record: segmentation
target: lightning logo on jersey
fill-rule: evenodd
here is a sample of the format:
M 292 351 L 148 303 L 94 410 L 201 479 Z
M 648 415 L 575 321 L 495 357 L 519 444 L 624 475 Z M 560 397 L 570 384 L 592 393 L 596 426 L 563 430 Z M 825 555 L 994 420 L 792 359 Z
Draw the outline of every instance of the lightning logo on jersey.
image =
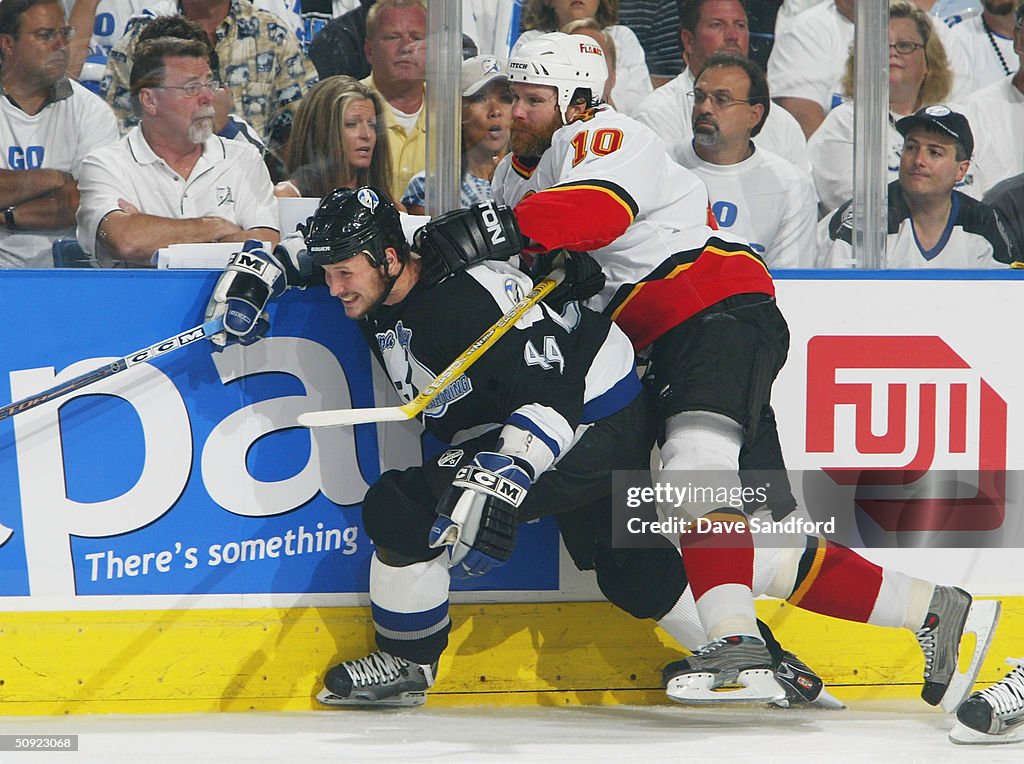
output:
M 413 334 L 412 330 L 405 327 L 402 321 L 398 321 L 394 328 L 375 334 L 381 352 L 385 368 L 396 391 L 407 402 L 412 401 L 437 375 L 418 360 L 412 352 L 411 345 Z M 470 394 L 473 389 L 470 379 L 463 374 L 443 389 L 424 411 L 422 416 L 438 418 L 444 416 L 450 404 Z

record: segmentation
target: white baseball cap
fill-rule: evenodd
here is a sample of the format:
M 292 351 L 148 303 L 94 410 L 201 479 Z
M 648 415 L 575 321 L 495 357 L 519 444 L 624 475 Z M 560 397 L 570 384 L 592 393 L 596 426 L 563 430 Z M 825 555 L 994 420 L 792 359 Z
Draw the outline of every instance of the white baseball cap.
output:
M 466 59 L 462 64 L 461 77 L 462 97 L 471 97 L 486 87 L 492 82 L 500 80 L 507 80 L 506 65 L 503 60 L 489 55 L 482 55 Z

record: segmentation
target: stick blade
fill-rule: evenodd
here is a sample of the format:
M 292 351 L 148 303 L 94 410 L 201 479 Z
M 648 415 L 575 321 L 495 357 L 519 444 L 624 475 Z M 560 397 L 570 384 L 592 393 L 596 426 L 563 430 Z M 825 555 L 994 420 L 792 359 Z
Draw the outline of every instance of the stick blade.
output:
M 413 418 L 414 414 L 409 414 L 400 407 L 380 407 L 378 408 L 365 408 L 326 410 L 308 412 L 298 415 L 298 423 L 302 426 L 310 428 L 332 427 L 384 422 L 403 421 Z

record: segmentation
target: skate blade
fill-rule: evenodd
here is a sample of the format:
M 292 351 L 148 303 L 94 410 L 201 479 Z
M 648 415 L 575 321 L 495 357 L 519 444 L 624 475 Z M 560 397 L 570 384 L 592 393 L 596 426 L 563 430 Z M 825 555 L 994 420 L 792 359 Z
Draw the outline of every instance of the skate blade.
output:
M 846 710 L 845 704 L 840 700 L 823 688 L 820 694 L 812 701 L 794 702 L 786 698 L 772 702 L 771 706 L 781 709 L 807 709 L 840 710 Z
M 735 683 L 740 685 L 740 689 L 712 689 L 714 675 L 706 672 L 680 675 L 669 680 L 666 689 L 667 696 L 674 701 L 685 704 L 763 703 L 785 699 L 785 690 L 775 679 L 772 669 L 748 669 L 739 673 Z
M 427 693 L 425 691 L 401 693 L 392 697 L 382 699 L 354 698 L 347 698 L 336 695 L 325 687 L 317 694 L 317 701 L 325 706 L 338 707 L 384 708 L 401 707 L 412 707 L 425 705 Z
M 960 745 L 994 745 L 1024 742 L 1024 727 L 1018 727 L 1001 734 L 990 734 L 977 731 L 957 721 L 949 734 L 950 742 Z
M 974 601 L 972 604 L 967 617 L 962 634 L 974 633 L 976 637 L 975 649 L 968 667 L 964 672 L 955 671 L 940 703 L 942 709 L 951 715 L 970 693 L 989 649 L 1001 611 L 1001 602 L 996 600 Z

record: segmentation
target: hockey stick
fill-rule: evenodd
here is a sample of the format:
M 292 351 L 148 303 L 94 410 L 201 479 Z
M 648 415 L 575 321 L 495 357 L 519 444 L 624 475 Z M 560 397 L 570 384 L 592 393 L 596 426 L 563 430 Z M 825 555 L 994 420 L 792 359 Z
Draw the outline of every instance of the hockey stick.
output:
M 123 357 L 105 366 L 98 368 L 31 396 L 4 406 L 0 410 L 0 421 L 17 414 L 85 387 L 141 363 L 147 362 L 159 356 L 223 331 L 224 325 L 223 316 L 179 333 L 162 341 Z
M 371 423 L 409 420 L 427 408 L 432 401 L 452 382 L 467 370 L 531 308 L 559 284 L 556 279 L 545 279 L 540 282 L 429 383 L 413 400 L 401 406 L 368 408 L 325 410 L 303 413 L 298 416 L 298 424 L 309 428 L 320 427 L 347 426 Z

